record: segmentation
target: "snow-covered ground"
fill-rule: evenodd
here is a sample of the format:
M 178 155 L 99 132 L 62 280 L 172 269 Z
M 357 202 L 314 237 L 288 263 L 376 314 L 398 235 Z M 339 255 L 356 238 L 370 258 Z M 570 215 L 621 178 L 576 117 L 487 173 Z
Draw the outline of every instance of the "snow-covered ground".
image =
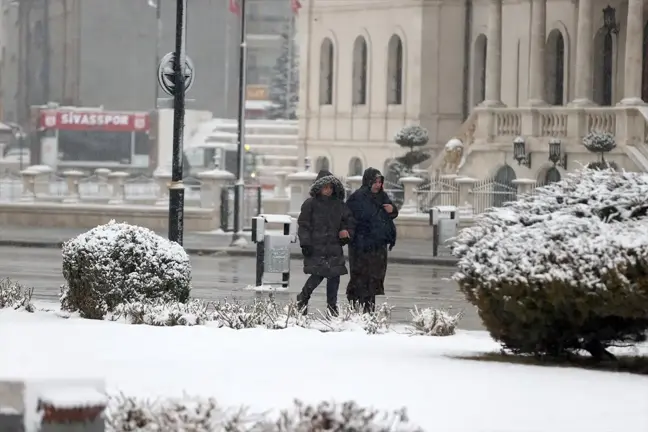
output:
M 462 332 L 450 337 L 407 336 L 403 334 L 367 335 L 362 332 L 325 333 L 299 328 L 280 330 L 242 330 L 220 329 L 208 326 L 184 327 L 153 327 L 75 318 L 63 319 L 52 313 L 32 313 L 0 309 L 0 378 L 53 379 L 104 378 L 110 393 L 122 392 L 137 396 L 180 396 L 184 394 L 215 397 L 224 405 L 246 405 L 255 410 L 289 407 L 294 397 L 308 402 L 354 400 L 361 404 L 389 410 L 407 407 L 412 419 L 427 431 L 504 432 L 645 432 L 648 428 L 648 377 L 564 368 L 539 367 L 461 360 L 453 357 L 496 351 L 500 348 L 484 332 Z

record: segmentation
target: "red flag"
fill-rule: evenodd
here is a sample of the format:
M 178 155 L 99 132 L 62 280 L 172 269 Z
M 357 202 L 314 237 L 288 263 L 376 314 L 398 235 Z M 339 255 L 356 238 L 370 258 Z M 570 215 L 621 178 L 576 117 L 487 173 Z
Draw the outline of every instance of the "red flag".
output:
M 298 14 L 299 10 L 302 6 L 299 0 L 291 0 L 291 7 L 292 11 L 294 14 Z
M 232 13 L 239 15 L 241 11 L 240 8 L 240 6 L 238 0 L 229 0 L 229 11 Z

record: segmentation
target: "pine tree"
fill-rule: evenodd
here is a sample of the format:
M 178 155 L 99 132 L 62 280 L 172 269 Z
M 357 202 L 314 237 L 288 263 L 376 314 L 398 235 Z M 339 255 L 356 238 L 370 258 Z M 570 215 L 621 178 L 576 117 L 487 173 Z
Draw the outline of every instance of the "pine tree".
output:
M 298 51 L 295 41 L 295 36 L 294 31 L 289 22 L 285 27 L 281 35 L 282 41 L 282 46 L 281 53 L 277 59 L 274 69 L 274 75 L 271 82 L 269 92 L 269 97 L 273 105 L 268 111 L 268 117 L 272 119 L 296 119 L 296 110 L 298 101 L 299 81 Z

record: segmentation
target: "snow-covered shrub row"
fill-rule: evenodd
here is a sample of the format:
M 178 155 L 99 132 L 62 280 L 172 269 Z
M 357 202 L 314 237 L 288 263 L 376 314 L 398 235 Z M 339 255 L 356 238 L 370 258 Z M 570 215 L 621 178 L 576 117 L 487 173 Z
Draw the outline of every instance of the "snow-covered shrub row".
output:
M 0 309 L 6 308 L 19 309 L 23 309 L 29 312 L 34 312 L 34 307 L 31 302 L 33 293 L 33 289 L 29 289 L 16 282 L 15 282 L 8 278 L 0 280 Z
M 469 301 L 478 307 L 480 315 L 492 336 L 514 351 L 558 355 L 562 355 L 572 350 L 585 349 L 597 357 L 609 356 L 604 347 L 619 341 L 633 341 L 645 338 L 648 321 L 648 174 L 585 169 L 568 175 L 561 181 L 536 189 L 534 195 L 524 196 L 502 208 L 491 209 L 477 218 L 474 226 L 463 230 L 454 240 L 453 253 L 459 258 L 458 271 L 454 276 Z
M 324 312 L 316 312 L 305 316 L 299 311 L 295 301 L 282 306 L 271 299 L 266 301 L 255 300 L 251 303 L 244 303 L 237 301 L 206 302 L 201 300 L 192 300 L 186 303 L 154 301 L 150 302 L 137 302 L 117 306 L 112 314 L 107 315 L 109 320 L 123 319 L 132 324 L 141 324 L 157 326 L 189 326 L 209 324 L 213 326 L 235 329 L 257 328 L 280 329 L 297 326 L 327 332 L 337 332 L 349 330 L 362 330 L 369 334 L 383 334 L 391 330 L 393 307 L 386 303 L 377 306 L 376 312 L 363 314 L 361 309 L 349 304 L 342 305 L 338 318 Z M 453 315 L 446 311 L 429 308 L 421 310 L 415 308 L 412 312 L 412 325 L 414 333 L 423 335 L 440 336 L 453 335 L 462 314 Z
M 416 307 L 411 311 L 412 317 L 412 323 L 415 333 L 424 335 L 435 336 L 447 336 L 454 335 L 459 321 L 463 316 L 463 313 L 454 314 L 446 310 L 441 309 L 427 308 L 420 310 Z
M 422 432 L 421 428 L 411 423 L 404 408 L 393 412 L 385 412 L 363 407 L 352 401 L 343 403 L 323 402 L 317 405 L 309 405 L 296 400 L 291 408 L 283 410 L 277 414 L 270 413 L 254 414 L 244 408 L 232 409 L 223 408 L 212 398 L 192 398 L 151 401 L 120 396 L 112 399 L 107 411 L 106 422 L 108 432 L 126 432 L 130 431 L 147 432 L 173 431 L 212 432 L 300 432 L 325 431 L 352 432 Z
M 99 226 L 70 240 L 63 245 L 63 275 L 67 283 L 61 290 L 61 304 L 63 309 L 74 312 L 78 311 L 85 318 L 102 319 L 105 314 L 114 310 L 118 305 L 147 300 L 177 301 L 184 302 L 188 300 L 191 286 L 191 267 L 188 255 L 181 246 L 164 238 L 145 228 L 112 221 L 105 225 Z

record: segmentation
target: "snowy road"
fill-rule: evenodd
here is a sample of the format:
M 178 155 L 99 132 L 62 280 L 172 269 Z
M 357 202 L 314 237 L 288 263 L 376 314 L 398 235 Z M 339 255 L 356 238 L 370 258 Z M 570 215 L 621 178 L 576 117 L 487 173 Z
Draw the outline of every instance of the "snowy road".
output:
M 457 311 L 465 308 L 466 315 L 459 327 L 469 330 L 482 330 L 481 325 L 476 313 L 464 300 L 462 294 L 458 292 L 455 283 L 447 280 L 454 270 L 448 267 L 416 266 L 389 264 L 386 286 L 388 293 L 386 301 L 395 306 L 395 319 L 402 321 L 409 319 L 409 309 L 416 305 L 420 307 L 451 307 Z M 254 283 L 254 259 L 245 257 L 208 257 L 192 256 L 194 296 L 202 299 L 215 300 L 226 298 L 249 299 L 256 295 L 268 295 L 263 293 L 256 294 L 244 288 Z M 35 297 L 40 300 L 56 301 L 60 285 L 64 282 L 61 272 L 60 250 L 54 249 L 20 248 L 0 247 L 0 277 L 9 277 L 35 289 Z M 301 262 L 292 259 L 292 276 L 289 292 L 277 294 L 279 299 L 294 297 L 306 279 L 302 272 Z M 313 308 L 323 308 L 325 289 L 324 283 L 316 290 L 312 303 Z M 343 276 L 340 291 L 342 301 L 348 278 Z

